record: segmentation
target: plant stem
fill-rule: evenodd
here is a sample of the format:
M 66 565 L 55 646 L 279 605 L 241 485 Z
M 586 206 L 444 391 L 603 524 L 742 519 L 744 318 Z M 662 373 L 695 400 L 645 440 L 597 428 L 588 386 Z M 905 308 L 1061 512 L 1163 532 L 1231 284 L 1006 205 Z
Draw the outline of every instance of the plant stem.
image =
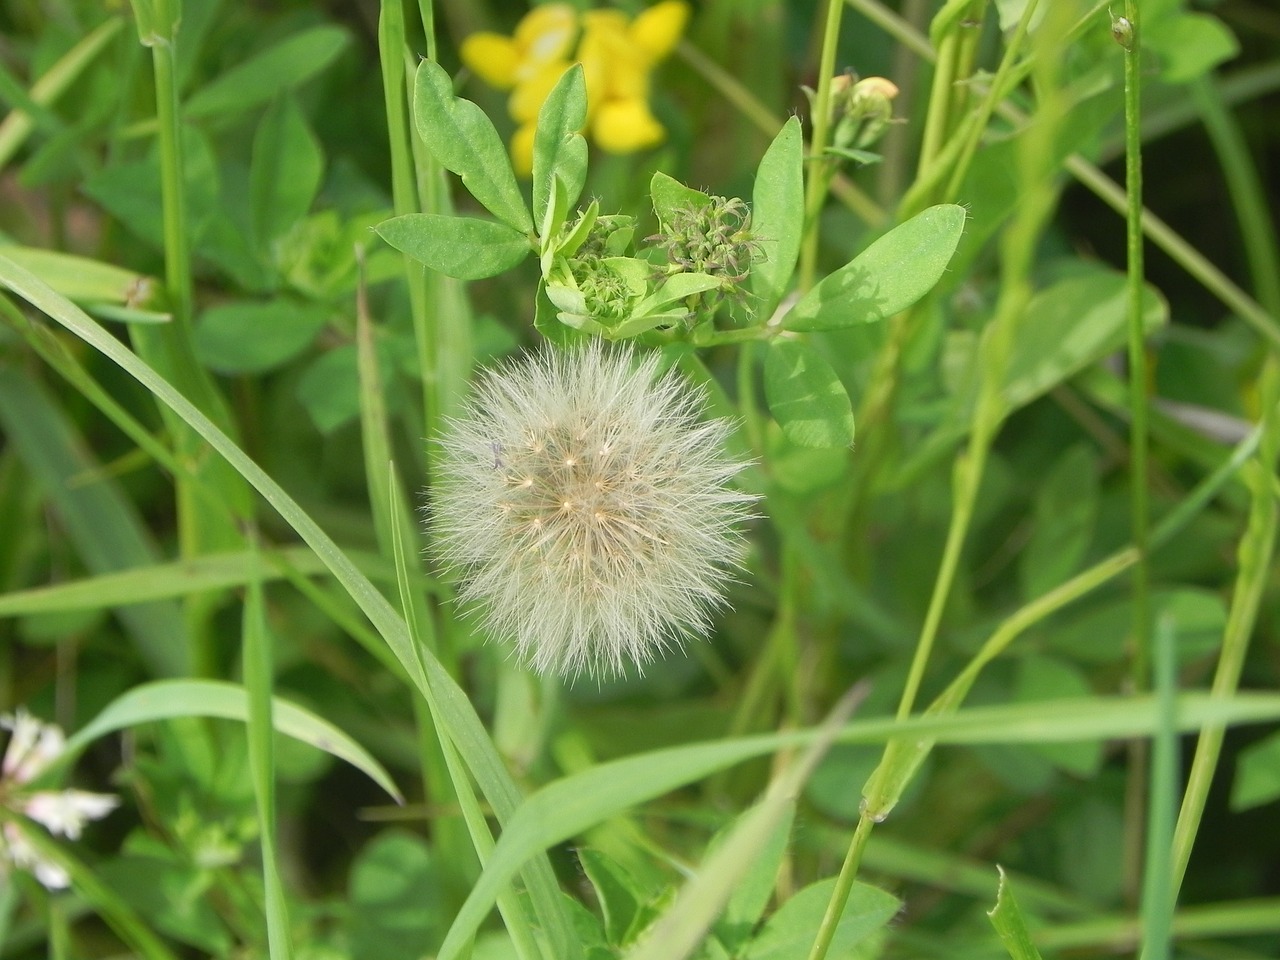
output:
M 815 279 L 820 233 L 820 212 L 827 194 L 830 176 L 828 160 L 825 156 L 831 125 L 831 92 L 844 0 L 828 0 L 818 75 L 818 85 L 813 104 L 812 123 L 813 127 L 810 139 L 805 200 L 805 227 L 800 256 L 799 289 L 802 294 L 812 287 Z
M 874 822 L 864 812 L 860 817 L 847 852 L 813 946 L 807 960 L 822 960 L 826 957 L 859 869 L 863 853 L 874 826 Z
M 1124 109 L 1126 144 L 1126 200 L 1128 351 L 1130 491 L 1131 536 L 1140 556 L 1132 572 L 1131 618 L 1129 660 L 1129 685 L 1135 693 L 1147 689 L 1150 670 L 1150 613 L 1148 564 L 1146 559 L 1149 509 L 1148 498 L 1148 454 L 1149 442 L 1147 392 L 1148 370 L 1143 319 L 1143 266 L 1140 71 L 1141 42 L 1136 0 L 1126 0 L 1125 17 L 1113 22 L 1113 33 L 1124 49 Z M 1128 746 L 1128 776 L 1124 806 L 1126 829 L 1123 864 L 1124 887 L 1131 902 L 1137 902 L 1142 875 L 1146 796 L 1148 792 L 1147 761 L 1148 748 L 1146 740 L 1133 740 Z
M 1246 528 L 1238 547 L 1238 571 L 1212 688 L 1213 693 L 1226 696 L 1237 690 L 1249 641 L 1268 580 L 1277 537 L 1278 522 L 1274 472 L 1280 453 L 1280 362 L 1273 347 L 1259 379 L 1262 439 L 1250 479 L 1252 499 Z M 1268 219 L 1265 193 L 1238 125 L 1226 110 L 1212 80 L 1204 80 L 1192 85 L 1193 98 L 1201 113 L 1225 177 L 1259 299 L 1273 317 L 1280 317 L 1280 280 L 1274 268 L 1280 247 L 1273 223 Z M 1171 874 L 1172 893 L 1175 897 L 1182 883 L 1221 751 L 1224 733 L 1220 727 L 1204 728 L 1198 739 L 1174 833 Z

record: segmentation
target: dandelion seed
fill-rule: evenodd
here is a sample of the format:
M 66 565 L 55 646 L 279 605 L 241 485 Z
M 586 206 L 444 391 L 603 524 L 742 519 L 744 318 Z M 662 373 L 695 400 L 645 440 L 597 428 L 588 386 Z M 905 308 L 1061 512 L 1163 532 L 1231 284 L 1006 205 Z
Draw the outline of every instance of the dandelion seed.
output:
M 597 343 L 565 353 L 547 350 L 486 375 L 465 410 L 442 440 L 441 481 L 433 494 L 431 527 L 441 558 L 459 574 L 459 598 L 477 610 L 490 634 L 512 644 L 516 655 L 538 673 L 604 676 L 620 674 L 629 663 L 642 667 L 687 636 L 705 635 L 743 553 L 742 525 L 754 496 L 733 489 L 729 482 L 746 465 L 722 449 L 732 426 L 725 420 L 702 420 L 705 398 L 674 373 L 658 376 L 656 354 L 637 361 L 629 348 L 608 349 Z M 501 466 L 495 469 L 493 449 L 504 450 Z

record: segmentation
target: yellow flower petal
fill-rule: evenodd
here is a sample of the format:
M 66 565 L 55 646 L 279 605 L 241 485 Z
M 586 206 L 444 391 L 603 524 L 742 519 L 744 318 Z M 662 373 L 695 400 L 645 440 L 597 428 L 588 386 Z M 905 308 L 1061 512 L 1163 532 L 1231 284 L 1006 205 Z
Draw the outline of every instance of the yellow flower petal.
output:
M 642 99 L 608 100 L 598 108 L 591 123 L 591 134 L 596 143 L 605 151 L 618 154 L 632 153 L 657 145 L 665 138 L 665 130 L 652 114 L 646 101 Z
M 683 34 L 691 13 L 689 5 L 681 0 L 663 0 L 639 14 L 632 23 L 629 30 L 630 39 L 649 57 L 651 63 L 663 59 L 671 53 Z
M 534 122 L 543 103 L 569 65 L 561 61 L 545 66 L 517 84 L 508 104 L 510 116 L 519 123 Z
M 504 90 L 512 87 L 516 80 L 516 72 L 521 60 L 521 56 L 516 44 L 512 39 L 495 33 L 479 32 L 468 36 L 461 44 L 460 55 L 463 63 L 486 83 L 498 89 Z
M 509 145 L 510 154 L 514 171 L 518 177 L 528 178 L 532 175 L 534 143 L 536 128 L 535 123 L 525 123 L 514 132 Z
M 567 55 L 577 32 L 577 14 L 571 5 L 564 3 L 550 3 L 533 7 L 517 25 L 514 38 L 521 50 L 524 63 L 533 71 L 547 63 L 564 59 Z

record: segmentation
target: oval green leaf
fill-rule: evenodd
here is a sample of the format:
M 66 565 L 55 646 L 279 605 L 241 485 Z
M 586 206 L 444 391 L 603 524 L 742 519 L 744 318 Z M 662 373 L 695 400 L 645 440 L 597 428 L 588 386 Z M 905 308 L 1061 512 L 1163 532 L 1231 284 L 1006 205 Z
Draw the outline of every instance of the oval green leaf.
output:
M 491 120 L 474 102 L 453 96 L 452 81 L 448 73 L 435 61 L 423 60 L 416 73 L 413 105 L 416 128 L 424 143 L 441 165 L 461 177 L 463 184 L 474 197 L 497 218 L 523 234 L 533 230 L 533 222 L 520 191 L 505 148 Z
M 501 273 L 519 264 L 532 251 L 527 236 L 502 223 L 474 218 L 424 214 L 408 214 L 383 221 L 374 229 L 388 244 L 431 268 L 451 277 L 464 280 L 484 279 Z
M 803 142 L 799 119 L 793 116 L 782 128 L 760 162 L 753 191 L 751 231 L 763 251 L 764 258 L 752 266 L 750 281 L 752 292 L 761 302 L 760 314 L 769 316 L 786 291 L 798 257 L 803 226 Z
M 801 447 L 844 447 L 853 443 L 855 430 L 851 403 L 843 385 L 833 369 L 817 352 L 807 345 L 794 340 L 779 339 L 771 342 L 765 363 L 765 390 L 769 408 L 788 440 Z
M 831 330 L 884 319 L 914 304 L 938 283 L 954 253 L 963 232 L 966 216 L 964 208 L 952 203 L 929 208 L 885 234 L 848 264 L 825 278 L 797 303 L 783 321 L 785 328 L 798 331 Z

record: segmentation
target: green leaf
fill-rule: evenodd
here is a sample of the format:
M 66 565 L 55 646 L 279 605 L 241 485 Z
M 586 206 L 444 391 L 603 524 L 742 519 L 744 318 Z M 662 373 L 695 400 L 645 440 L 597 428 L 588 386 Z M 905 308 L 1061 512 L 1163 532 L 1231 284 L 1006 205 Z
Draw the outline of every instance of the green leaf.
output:
M 204 364 L 223 374 L 260 373 L 279 366 L 301 354 L 313 341 L 328 321 L 328 312 L 322 305 L 277 300 L 266 303 L 228 302 L 212 307 L 202 314 L 196 326 L 194 340 L 197 355 Z
M 43 587 L 0 594 L 0 617 L 14 617 L 48 613 L 98 609 L 159 599 L 169 599 L 244 585 L 247 581 L 247 564 L 251 554 L 246 551 L 204 554 L 170 563 L 149 565 Z M 323 567 L 313 553 L 305 547 L 293 547 L 264 553 L 265 568 L 261 574 L 265 582 L 284 576 L 283 567 L 305 576 L 323 572 Z
M 199 89 L 184 105 L 183 114 L 188 120 L 213 116 L 218 114 L 242 112 L 277 96 L 281 90 L 294 88 L 328 67 L 348 43 L 348 33 L 337 26 L 322 25 L 295 34 L 230 69 Z
M 1275 733 L 1244 748 L 1237 759 L 1235 777 L 1231 790 L 1230 807 L 1234 813 L 1272 802 L 1280 797 L 1280 733 Z
M 1165 83 L 1176 84 L 1186 83 L 1208 74 L 1214 67 L 1237 56 L 1240 49 L 1239 43 L 1230 29 L 1216 17 L 1206 13 L 1181 12 L 1157 18 L 1143 29 L 1143 46 L 1157 54 L 1162 64 L 1161 78 Z
M 250 167 L 250 194 L 254 237 L 263 250 L 273 240 L 283 235 L 307 214 L 321 184 L 324 160 L 322 150 L 294 99 L 287 94 L 278 98 L 262 116 L 255 136 Z
M 841 381 L 829 364 L 809 345 L 793 340 L 780 338 L 771 342 L 766 357 L 764 375 L 766 396 L 771 413 L 790 442 L 805 447 L 847 447 L 854 441 L 854 419 L 850 400 Z
M 247 703 L 246 732 L 250 773 L 260 834 L 260 855 L 270 960 L 291 960 L 293 952 L 289 931 L 288 908 L 280 871 L 276 795 L 276 770 L 274 724 L 274 690 L 273 640 L 267 626 L 262 584 L 258 572 L 261 568 L 261 558 L 255 554 L 250 561 L 251 577 L 243 608 L 242 625 L 242 658 L 245 696 Z
M 506 151 L 496 130 L 487 115 L 474 102 L 453 96 L 452 82 L 447 72 L 436 62 L 424 59 L 416 72 L 413 104 L 416 127 L 423 142 L 442 166 L 461 177 L 463 184 L 478 201 L 496 217 L 518 232 L 528 235 L 533 229 L 533 222 L 520 191 Z
M 97 716 L 67 740 L 66 751 L 56 762 L 59 766 L 67 763 L 92 741 L 106 734 L 150 722 L 186 717 L 211 717 L 247 722 L 249 706 L 245 689 L 238 685 L 220 681 L 190 680 L 166 680 L 142 684 L 119 696 L 100 711 Z M 365 773 L 398 802 L 404 802 L 400 792 L 389 775 L 367 751 L 340 730 L 305 708 L 277 697 L 273 701 L 273 723 L 278 732 L 316 747 L 350 764 Z
M 532 191 L 535 222 L 542 223 L 547 206 L 553 175 L 561 178 L 563 194 L 562 201 L 566 209 L 572 208 L 580 196 L 586 179 L 588 152 L 586 141 L 580 132 L 586 124 L 587 101 L 582 65 L 575 64 L 563 74 L 539 110 L 534 141 Z
M 2 248 L 5 256 L 30 271 L 63 295 L 80 304 L 110 303 L 145 309 L 159 309 L 162 304 L 162 286 L 154 278 L 99 261 L 51 250 L 7 245 Z
M 782 321 L 785 328 L 798 331 L 831 330 L 883 319 L 911 306 L 933 288 L 942 277 L 964 230 L 966 214 L 962 206 L 947 204 L 929 208 L 885 234 L 848 264 L 825 278 L 803 297 Z
M 642 906 L 649 900 L 649 895 L 625 867 L 601 851 L 588 847 L 577 849 L 577 857 L 595 892 L 604 917 L 604 928 L 607 941 L 614 946 L 625 946 L 636 929 L 636 920 L 642 916 Z
M 1007 370 L 1003 394 L 1010 409 L 1019 408 L 1123 344 L 1126 330 L 1127 302 L 1124 275 L 1108 270 L 1098 270 L 1058 282 L 1036 294 L 1027 305 L 1023 321 L 1019 323 Z M 1158 292 L 1148 286 L 1143 291 L 1143 328 L 1150 331 L 1166 322 L 1169 308 Z
M 786 901 L 766 922 L 758 936 L 751 942 L 743 956 L 745 960 L 806 960 L 836 883 L 834 877 L 808 885 Z M 862 942 L 888 924 L 902 906 L 896 897 L 876 887 L 860 882 L 855 882 L 832 940 L 829 953 L 830 957 L 846 957 Z
M 343 344 L 319 356 L 309 365 L 297 384 L 296 395 L 320 432 L 329 433 L 356 417 L 359 412 L 359 382 L 357 352 L 355 344 Z M 380 339 L 375 346 L 383 384 L 393 383 L 396 368 L 395 357 L 387 340 Z
M 680 211 L 690 208 L 700 208 L 710 204 L 710 198 L 707 194 L 684 185 L 659 170 L 651 177 L 650 192 L 653 206 L 658 219 L 664 224 L 670 224 Z
M 708 274 L 692 272 L 674 274 L 666 278 L 658 288 L 638 305 L 636 309 L 637 314 L 645 314 L 661 312 L 669 306 L 692 296 L 715 289 L 721 285 L 720 279 Z
M 1007 876 L 1003 868 L 998 867 L 1000 878 L 996 906 L 987 914 L 1011 960 L 1040 960 L 1040 954 L 1033 944 L 1022 913 L 1015 898 Z
M 134 503 L 90 455 L 90 446 L 58 403 L 19 366 L 0 365 L 0 430 L 8 447 L 46 497 L 63 536 L 91 573 L 108 573 L 156 563 L 161 555 Z M 182 675 L 188 670 L 182 612 L 175 602 L 125 603 L 115 610 L 148 670 L 163 676 Z M 83 483 L 85 477 L 93 477 L 97 482 Z
M 783 126 L 767 150 L 759 165 L 753 190 L 751 231 L 766 257 L 752 265 L 750 279 L 752 293 L 761 301 L 760 313 L 767 318 L 781 300 L 789 284 L 799 253 L 804 218 L 803 139 L 799 119 L 793 116 Z
M 502 223 L 467 217 L 414 213 L 392 218 L 377 225 L 375 230 L 388 244 L 433 269 L 457 279 L 474 280 L 494 276 L 514 267 L 531 253 L 528 236 Z
M 1031 652 L 1017 661 L 1013 693 L 1013 701 L 1019 703 L 1037 703 L 1066 697 L 1087 696 L 1092 692 L 1092 687 L 1083 671 L 1072 663 Z M 1095 741 L 1072 743 L 1052 743 L 1038 744 L 1030 748 L 1056 766 L 1076 776 L 1084 778 L 1095 776 L 1100 768 L 1104 757 L 1102 743 Z
M 351 867 L 348 896 L 351 908 L 350 935 L 352 960 L 415 960 L 423 955 L 423 945 L 437 941 L 446 921 L 444 906 L 448 898 L 439 867 L 434 861 L 430 847 L 424 840 L 403 830 L 389 830 L 377 836 L 362 848 Z
M 1066 580 L 1077 571 L 1091 542 L 1098 511 L 1098 490 L 1097 467 L 1088 446 L 1076 445 L 1064 452 L 1042 478 L 1035 495 L 1031 536 L 1019 559 L 1018 571 L 1023 599 L 1030 600 L 1039 597 Z
M 789 840 L 795 812 L 793 805 L 777 824 L 749 868 L 736 885 L 717 927 L 722 941 L 735 955 L 746 942 L 758 923 L 775 891 L 780 867 L 789 846 Z

